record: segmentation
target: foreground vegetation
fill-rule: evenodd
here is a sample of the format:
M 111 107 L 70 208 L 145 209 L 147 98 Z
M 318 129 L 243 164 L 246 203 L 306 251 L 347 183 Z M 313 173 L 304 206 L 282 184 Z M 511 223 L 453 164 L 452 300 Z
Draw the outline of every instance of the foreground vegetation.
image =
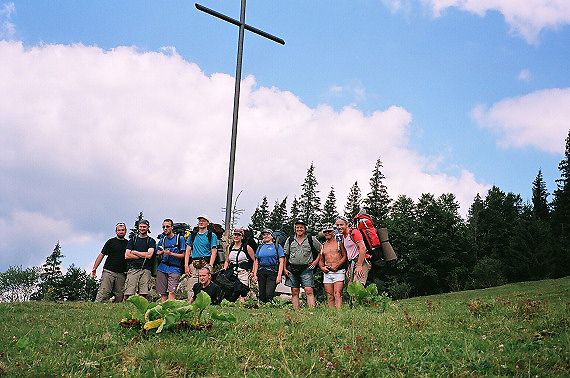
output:
M 15 376 L 277 376 L 421 376 L 447 375 L 570 376 L 570 277 L 561 279 L 513 284 L 494 288 L 394 301 L 385 312 L 375 307 L 357 307 L 334 311 L 327 308 L 307 309 L 298 312 L 285 308 L 268 308 L 250 309 L 235 307 L 223 308 L 236 316 L 236 323 L 216 322 L 210 330 L 143 334 L 133 329 L 122 329 L 118 321 L 132 310 L 131 304 L 118 304 L 31 302 L 0 305 L 0 375 Z

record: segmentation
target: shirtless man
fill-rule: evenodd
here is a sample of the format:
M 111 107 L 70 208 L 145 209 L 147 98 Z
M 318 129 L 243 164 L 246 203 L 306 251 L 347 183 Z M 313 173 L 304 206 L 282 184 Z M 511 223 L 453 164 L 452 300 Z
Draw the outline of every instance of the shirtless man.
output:
M 329 307 L 340 309 L 342 304 L 342 292 L 346 270 L 347 253 L 343 242 L 342 237 L 339 232 L 339 238 L 336 238 L 334 227 L 328 224 L 323 231 L 326 241 L 323 243 L 321 251 L 322 257 L 319 262 L 320 267 L 324 274 L 323 279 L 324 288 L 327 296 Z

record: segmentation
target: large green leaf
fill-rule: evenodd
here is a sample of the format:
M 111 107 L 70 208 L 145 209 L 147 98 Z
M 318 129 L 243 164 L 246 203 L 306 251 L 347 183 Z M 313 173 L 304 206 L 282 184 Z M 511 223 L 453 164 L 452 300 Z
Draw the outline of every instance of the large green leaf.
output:
M 161 305 L 164 310 L 167 310 L 176 309 L 184 306 L 187 305 L 187 302 L 182 300 L 168 300 L 164 302 Z
M 149 307 L 149 303 L 147 299 L 141 296 L 137 295 L 133 295 L 128 298 L 127 302 L 129 302 L 135 306 L 139 312 L 140 314 L 144 316 L 147 311 Z
M 378 290 L 376 284 L 373 283 L 366 287 L 366 288 L 369 293 L 370 294 L 374 296 L 378 295 Z
M 165 315 L 164 329 L 165 328 L 167 329 L 172 327 L 179 321 L 180 317 L 177 313 L 169 313 Z
M 162 309 L 162 306 L 158 305 L 150 309 L 145 313 L 145 320 L 147 321 L 151 321 L 156 319 L 162 317 L 164 313 Z
M 233 323 L 237 320 L 233 314 L 223 312 L 219 312 L 213 308 L 211 308 L 210 310 L 209 308 L 210 315 L 212 319 L 217 320 L 229 322 Z
M 179 313 L 178 314 L 182 316 L 182 315 L 195 311 L 195 310 L 194 306 L 186 304 L 187 305 L 178 308 L 175 310 Z
M 192 304 L 196 310 L 202 310 L 204 309 L 211 304 L 211 299 L 209 295 L 203 291 L 201 291 L 196 297 Z
M 358 281 L 353 281 L 348 285 L 347 290 L 348 294 L 352 297 L 354 297 L 358 299 L 362 299 L 369 295 L 368 291 L 367 291 L 362 283 Z

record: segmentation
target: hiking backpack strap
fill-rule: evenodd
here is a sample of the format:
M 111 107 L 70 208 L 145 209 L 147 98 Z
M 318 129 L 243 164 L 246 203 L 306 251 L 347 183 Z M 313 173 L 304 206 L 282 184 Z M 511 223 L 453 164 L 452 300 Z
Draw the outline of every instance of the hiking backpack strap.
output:
M 319 251 L 315 248 L 314 244 L 313 237 L 312 235 L 308 235 L 308 241 L 310 246 L 313 259 L 314 260 L 318 257 Z

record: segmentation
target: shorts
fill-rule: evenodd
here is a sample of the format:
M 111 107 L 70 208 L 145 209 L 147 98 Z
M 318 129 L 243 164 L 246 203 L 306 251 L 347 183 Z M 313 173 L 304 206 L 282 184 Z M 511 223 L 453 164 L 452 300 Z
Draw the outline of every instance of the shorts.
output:
M 125 290 L 124 294 L 128 296 L 133 295 L 137 293 L 141 295 L 146 295 L 149 293 L 149 289 L 151 277 L 151 271 L 146 269 L 129 269 L 127 273 L 125 285 Z
M 323 278 L 323 284 L 332 284 L 338 282 L 344 281 L 346 271 L 344 270 L 346 269 L 340 269 L 339 271 L 333 272 L 324 273 Z
M 161 295 L 165 295 L 168 293 L 174 293 L 178 285 L 179 280 L 180 276 L 180 273 L 165 273 L 157 270 L 156 283 L 156 288 L 157 294 Z
M 287 276 L 285 281 L 285 285 L 292 288 L 299 288 L 302 286 L 303 288 L 308 287 L 312 288 L 315 286 L 314 279 L 314 274 L 313 269 L 309 267 L 299 274 L 294 274 L 290 271 L 289 277 Z
M 364 261 L 362 270 L 363 274 L 361 277 L 354 277 L 354 271 L 356 267 L 357 258 L 349 261 L 349 267 L 346 272 L 346 276 L 348 284 L 349 283 L 354 281 L 358 281 L 365 285 L 367 280 L 368 274 L 371 268 L 370 264 L 365 260 Z
M 126 276 L 125 273 L 118 273 L 114 272 L 104 269 L 102 273 L 100 285 L 97 293 L 96 300 L 98 302 L 109 300 L 113 295 L 115 298 L 115 302 L 122 302 Z

